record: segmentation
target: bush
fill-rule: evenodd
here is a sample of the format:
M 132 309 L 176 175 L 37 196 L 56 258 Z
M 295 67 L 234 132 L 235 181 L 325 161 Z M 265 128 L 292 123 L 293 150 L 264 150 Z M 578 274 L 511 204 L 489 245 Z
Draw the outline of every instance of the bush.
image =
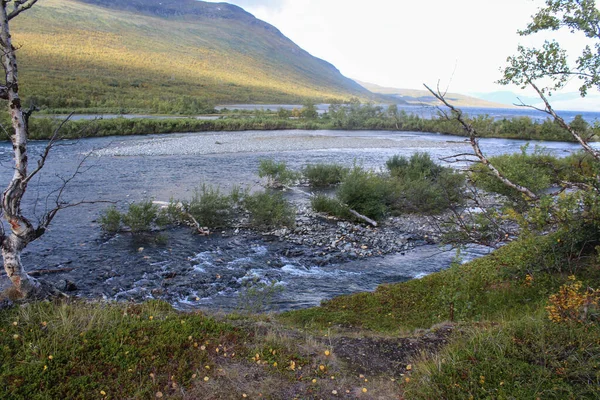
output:
M 307 179 L 311 187 L 324 187 L 339 184 L 348 173 L 348 169 L 338 164 L 316 164 L 314 165 L 307 165 L 302 171 L 304 178 Z
M 102 212 L 99 221 L 101 228 L 104 232 L 110 233 L 114 233 L 118 232 L 121 226 L 121 221 L 122 217 L 120 212 L 116 208 L 115 206 L 112 206 Z
M 340 186 L 337 192 L 337 197 L 341 203 L 345 204 L 350 208 L 368 217 L 376 220 L 383 218 L 388 208 L 394 189 L 389 180 L 371 171 L 368 171 L 359 166 L 354 166 L 350 171 Z
M 287 169 L 286 162 L 276 162 L 271 159 L 261 159 L 259 165 L 258 173 L 260 178 L 267 177 L 269 186 L 279 186 L 291 184 L 298 179 L 299 175 L 298 173 Z
M 196 219 L 202 226 L 206 226 L 212 228 L 223 227 L 229 224 L 232 213 L 233 202 L 231 197 L 221 193 L 219 188 L 214 189 L 210 186 L 203 185 L 200 189 L 196 189 L 191 201 L 184 205 L 184 209 Z
M 341 218 L 346 219 L 350 219 L 353 217 L 351 213 L 349 213 L 348 208 L 341 204 L 339 200 L 332 198 L 322 194 L 319 194 L 311 198 L 311 205 L 314 211 L 318 212 L 322 212 Z
M 427 153 L 415 153 L 409 159 L 396 155 L 391 158 L 385 163 L 396 186 L 397 195 L 393 201 L 392 208 L 394 212 L 440 213 L 454 204 L 459 204 L 463 202 L 464 176 L 450 168 L 440 166 L 433 161 Z
M 413 154 L 410 159 L 396 155 L 389 159 L 386 163 L 386 165 L 391 175 L 404 180 L 418 180 L 424 178 L 429 178 L 434 179 L 444 171 L 449 169 L 436 164 L 430 157 L 428 153 L 422 153 L 418 152 Z
M 269 229 L 281 227 L 293 227 L 295 222 L 295 211 L 283 197 L 281 193 L 275 192 L 270 192 L 262 191 L 245 197 L 243 204 L 250 214 L 250 221 L 252 226 L 262 229 Z
M 150 231 L 154 222 L 155 222 L 158 216 L 158 207 L 149 200 L 138 203 L 134 203 L 130 204 L 127 214 L 122 215 L 122 222 L 131 229 L 132 233 L 137 233 Z
M 453 205 L 460 204 L 464 202 L 464 189 L 465 177 L 460 173 L 447 169 L 441 172 L 434 177 L 423 176 L 413 179 L 408 179 L 398 182 L 398 186 L 397 190 L 399 195 L 395 200 L 392 206 L 393 211 L 398 212 L 408 212 L 430 214 L 434 214 L 442 212 Z
M 558 159 L 542 149 L 536 148 L 533 154 L 527 154 L 525 145 L 520 154 L 503 155 L 490 158 L 490 162 L 499 170 L 501 174 L 510 180 L 514 183 L 527 187 L 538 195 L 560 181 L 559 174 L 560 167 Z M 504 195 L 516 206 L 521 209 L 526 206 L 526 201 L 521 193 L 514 189 L 508 187 L 490 173 L 484 165 L 478 164 L 471 168 L 471 180 L 479 187 L 487 191 Z

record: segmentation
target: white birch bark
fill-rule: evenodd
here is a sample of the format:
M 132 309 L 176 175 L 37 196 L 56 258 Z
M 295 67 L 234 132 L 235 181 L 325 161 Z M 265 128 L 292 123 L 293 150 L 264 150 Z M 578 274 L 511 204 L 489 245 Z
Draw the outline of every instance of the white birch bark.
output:
M 9 25 L 9 21 L 23 11 L 31 7 L 38 0 L 22 1 L 13 1 L 1 0 L 0 5 L 0 45 L 2 53 L 1 62 L 5 72 L 5 85 L 0 88 L 0 97 L 8 101 L 8 108 L 13 130 L 11 137 L 14 155 L 14 175 L 2 195 L 1 205 L 3 216 L 11 230 L 7 232 L 2 228 L 0 240 L 0 246 L 6 272 L 16 289 L 25 297 L 29 297 L 40 289 L 40 284 L 26 273 L 21 262 L 21 254 L 26 245 L 37 238 L 36 231 L 28 219 L 22 215 L 21 206 L 21 200 L 27 188 L 27 167 L 28 163 L 27 152 L 28 129 L 19 94 L 18 74 L 16 50 L 13 45 Z M 7 8 L 12 5 L 12 11 Z

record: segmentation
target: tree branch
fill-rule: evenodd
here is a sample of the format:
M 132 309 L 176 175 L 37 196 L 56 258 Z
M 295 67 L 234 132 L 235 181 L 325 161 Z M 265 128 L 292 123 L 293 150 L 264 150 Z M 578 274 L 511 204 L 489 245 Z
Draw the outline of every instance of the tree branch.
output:
M 14 3 L 14 7 L 12 11 L 8 15 L 8 20 L 11 20 L 22 12 L 25 11 L 33 6 L 38 0 L 15 0 Z
M 529 189 L 513 182 L 501 174 L 499 170 L 487 159 L 481 150 L 478 140 L 478 134 L 471 124 L 466 122 L 462 115 L 463 115 L 462 111 L 458 109 L 448 102 L 443 94 L 434 91 L 426 85 L 424 84 L 425 88 L 447 107 L 450 109 L 455 118 L 463 127 L 469 136 L 469 140 L 477 158 L 478 158 L 483 165 L 491 171 L 494 176 L 507 186 L 521 193 L 532 200 L 539 200 L 538 196 Z
M 56 143 L 59 139 L 59 134 L 63 126 L 69 121 L 73 114 L 72 112 L 68 117 L 64 119 L 61 123 L 55 130 L 38 161 L 38 164 L 35 170 L 34 170 L 25 178 L 24 182 L 27 183 L 38 173 L 41 171 L 44 166 L 48 156 L 50 152 Z
M 557 114 L 542 91 L 534 84 L 532 80 L 528 79 L 527 83 L 536 91 L 540 98 L 544 103 L 546 109 L 542 111 L 552 116 L 555 120 L 563 129 L 567 130 L 584 149 L 588 153 L 594 157 L 598 161 L 600 161 L 600 153 L 594 149 L 579 134 L 565 122 L 565 120 Z

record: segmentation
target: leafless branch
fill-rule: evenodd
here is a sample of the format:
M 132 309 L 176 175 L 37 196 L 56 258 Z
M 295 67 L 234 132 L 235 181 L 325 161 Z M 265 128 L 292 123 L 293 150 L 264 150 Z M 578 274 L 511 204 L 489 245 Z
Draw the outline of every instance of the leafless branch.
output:
M 32 7 L 38 0 L 14 0 L 14 7 L 12 11 L 8 15 L 8 20 L 11 20 L 22 12 Z
M 486 166 L 503 184 L 516 190 L 532 200 L 538 200 L 538 196 L 529 189 L 523 186 L 514 183 L 503 175 L 484 155 L 479 145 L 479 136 L 475 128 L 464 119 L 462 111 L 451 104 L 447 101 L 442 93 L 434 91 L 426 85 L 423 86 L 447 107 L 450 109 L 454 117 L 463 127 L 468 134 L 471 145 L 474 150 L 475 154 L 482 164 Z
M 65 118 L 55 130 L 38 161 L 38 164 L 35 170 L 34 170 L 25 178 L 24 182 L 27 183 L 38 173 L 41 171 L 45 164 L 48 156 L 50 152 L 56 143 L 59 139 L 60 132 L 65 124 L 69 121 L 73 114 L 72 112 L 67 118 Z
M 547 114 L 552 116 L 557 123 L 564 129 L 568 131 L 575 139 L 584 149 L 588 153 L 593 156 L 596 160 L 600 161 L 600 153 L 591 147 L 581 136 L 572 128 L 566 122 L 562 117 L 558 115 L 552 107 L 548 100 L 546 96 L 537 86 L 537 85 L 530 80 L 528 80 L 528 84 L 535 90 L 542 101 L 543 101 L 546 109 L 542 111 Z
M 54 199 L 55 207 L 46 212 L 42 218 L 36 231 L 36 237 L 41 236 L 54 218 L 57 212 L 63 209 L 70 208 L 76 205 L 99 203 L 106 203 L 109 201 L 83 201 L 76 203 L 65 203 L 61 200 L 65 190 L 71 181 L 77 176 L 86 172 L 90 168 L 83 169 L 83 165 L 87 159 L 91 156 L 92 152 L 88 152 L 81 160 L 72 175 L 66 178 L 59 177 L 63 182 L 60 187 L 59 187 L 48 194 L 46 198 L 46 205 L 52 195 L 57 195 Z M 46 208 L 48 210 L 47 205 Z

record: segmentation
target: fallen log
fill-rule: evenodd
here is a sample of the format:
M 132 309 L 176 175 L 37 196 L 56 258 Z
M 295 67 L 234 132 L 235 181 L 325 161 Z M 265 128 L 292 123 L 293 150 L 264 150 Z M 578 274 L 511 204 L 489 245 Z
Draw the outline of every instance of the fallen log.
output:
M 46 274 L 58 273 L 65 272 L 69 272 L 75 269 L 76 268 L 70 267 L 66 268 L 48 269 L 35 270 L 27 273 L 31 276 L 34 277 L 40 276 Z
M 183 204 L 180 202 L 175 203 L 175 207 L 187 218 L 188 218 L 191 225 L 196 229 L 199 234 L 209 236 L 211 231 L 206 227 L 202 227 L 194 217 L 184 209 Z M 163 201 L 154 201 L 151 203 L 158 205 L 162 208 L 168 207 L 171 203 Z
M 348 209 L 351 214 L 375 227 L 379 224 L 375 221 L 363 215 L 352 209 L 346 204 L 342 203 L 342 205 Z M 315 196 L 314 194 L 309 192 L 305 192 L 296 188 L 287 186 L 284 185 L 283 187 L 288 190 L 305 195 L 311 198 Z

